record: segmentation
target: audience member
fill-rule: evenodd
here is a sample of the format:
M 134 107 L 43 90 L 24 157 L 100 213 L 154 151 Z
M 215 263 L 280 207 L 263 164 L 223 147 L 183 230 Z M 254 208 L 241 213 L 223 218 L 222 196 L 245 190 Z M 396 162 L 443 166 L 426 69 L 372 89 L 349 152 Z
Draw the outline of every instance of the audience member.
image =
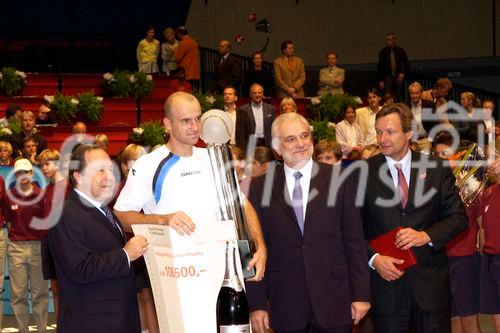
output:
M 21 133 L 12 136 L 11 141 L 13 148 L 20 152 L 23 148 L 23 140 L 28 136 L 32 138 L 36 142 L 36 146 L 37 154 L 46 149 L 47 145 L 46 141 L 37 131 L 35 127 L 35 115 L 30 111 L 23 111 L 22 116 L 21 126 L 22 130 Z
M 467 119 L 461 119 L 465 115 L 462 113 L 458 114 L 462 116 L 458 119 L 451 122 L 459 135 L 461 140 L 467 140 L 477 142 L 477 137 L 474 136 L 471 130 L 473 122 L 472 117 L 473 119 L 475 108 L 480 108 L 480 100 L 476 98 L 475 94 L 471 92 L 466 91 L 461 93 L 460 98 L 460 103 L 463 108 L 466 112 Z M 454 110 L 451 111 L 454 112 Z
M 155 30 L 153 26 L 148 26 L 146 37 L 139 42 L 136 51 L 139 71 L 143 72 L 147 74 L 154 74 L 159 72 L 158 68 L 157 59 L 159 54 L 160 46 L 159 41 L 155 39 Z
M 275 81 L 278 89 L 277 93 L 277 97 L 281 98 L 285 97 L 300 98 L 305 97 L 303 87 L 306 77 L 304 64 L 301 58 L 294 56 L 294 45 L 292 41 L 286 40 L 281 45 L 282 56 L 275 59 L 274 64 L 274 69 Z
M 41 104 L 38 110 L 38 114 L 36 120 L 36 125 L 57 125 L 57 120 L 55 115 L 51 110 L 49 106 L 45 104 Z
M 357 157 L 364 148 L 363 144 L 364 140 L 361 130 L 356 120 L 356 112 L 354 106 L 350 105 L 346 105 L 343 110 L 343 120 L 336 124 L 335 129 L 335 134 L 336 142 L 340 145 L 343 157 Z
M 318 95 L 333 94 L 333 95 L 344 94 L 343 85 L 345 78 L 345 70 L 337 66 L 337 53 L 332 51 L 327 53 L 327 61 L 328 67 L 321 69 L 319 73 L 319 88 Z
M 168 96 L 176 92 L 181 91 L 187 92 L 190 93 L 192 92 L 192 87 L 190 83 L 186 80 L 184 67 L 180 66 L 179 66 L 172 77 L 173 79 L 169 81 L 168 87 L 165 92 L 165 95 Z
M 22 150 L 23 156 L 27 159 L 34 165 L 39 165 L 38 159 L 37 148 L 37 144 L 33 137 L 29 136 L 23 139 L 22 144 Z
M 175 52 L 175 58 L 178 66 L 184 68 L 186 72 L 185 73 L 186 80 L 190 83 L 193 88 L 198 87 L 198 83 L 200 79 L 200 55 L 199 51 L 198 44 L 192 37 L 188 35 L 188 31 L 185 27 L 181 26 L 176 29 L 176 37 L 179 42 L 178 46 Z
M 297 107 L 295 101 L 290 97 L 284 97 L 281 102 L 280 105 L 280 113 L 297 112 Z
M 126 242 L 123 226 L 107 205 L 113 194 L 115 187 L 115 180 L 112 162 L 106 152 L 100 148 L 85 144 L 79 146 L 72 154 L 69 173 L 72 189 L 65 203 L 59 222 L 49 230 L 48 243 L 50 252 L 54 260 L 59 288 L 59 314 L 57 324 L 59 333 L 86 332 L 103 333 L 112 332 L 135 333 L 140 332 L 140 323 L 136 291 L 130 264 L 143 255 L 149 245 L 143 236 L 135 236 Z
M 138 159 L 142 156 L 147 154 L 146 150 L 143 146 L 131 143 L 127 145 L 119 155 L 118 159 L 123 180 L 127 179 L 129 172 L 132 168 L 136 161 Z
M 14 162 L 12 158 L 13 149 L 11 144 L 7 141 L 0 141 L 0 166 L 13 166 Z
M 276 116 L 274 107 L 270 104 L 263 102 L 264 91 L 263 87 L 258 84 L 253 84 L 250 89 L 250 94 L 251 102 L 243 105 L 237 110 L 236 129 L 235 137 L 236 139 L 236 145 L 245 151 L 251 139 L 250 136 L 254 136 L 256 141 L 255 146 L 264 146 L 271 147 L 271 125 Z
M 17 323 L 19 332 L 30 332 L 28 327 L 30 319 L 29 294 L 31 294 L 32 310 L 34 320 L 39 332 L 46 332 L 47 322 L 49 294 L 49 286 L 48 281 L 44 280 L 42 270 L 41 239 L 46 235 L 46 231 L 31 229 L 30 224 L 33 217 L 43 215 L 43 202 L 41 198 L 41 190 L 33 182 L 33 167 L 29 160 L 22 158 L 16 161 L 13 169 L 16 180 L 16 185 L 3 200 L 3 211 L 6 221 L 10 223 L 8 253 L 8 268 L 10 276 L 11 304 Z
M 168 76 L 172 75 L 177 68 L 177 63 L 175 57 L 175 52 L 178 46 L 178 42 L 175 37 L 175 33 L 173 29 L 169 27 L 163 31 L 163 36 L 165 40 L 161 45 L 161 57 L 163 62 L 162 65 L 162 71 Z
M 9 125 L 9 120 L 13 117 L 20 122 L 22 113 L 22 109 L 19 105 L 15 104 L 9 104 L 6 110 L 5 117 L 0 119 L 0 126 L 3 127 L 8 127 Z
M 232 156 L 233 165 L 237 176 L 237 178 L 241 186 L 241 181 L 246 178 L 247 178 L 246 171 L 246 159 L 245 152 L 241 149 L 234 145 L 230 145 L 230 149 Z
M 433 147 L 433 155 L 440 158 L 444 159 L 448 159 L 455 154 L 455 150 L 451 148 L 453 148 L 453 136 L 447 131 L 442 131 L 437 133 L 432 143 Z
M 244 76 L 244 81 L 245 85 L 243 90 L 245 93 L 250 91 L 250 86 L 255 83 L 259 84 L 263 87 L 265 92 L 268 97 L 273 97 L 276 95 L 275 88 L 274 77 L 271 69 L 263 66 L 263 54 L 261 51 L 257 51 L 252 54 L 252 62 L 249 67 Z
M 80 134 L 82 135 L 87 133 L 87 129 L 85 123 L 79 121 L 74 124 L 72 130 L 72 134 L 76 134 L 74 135 Z
M 242 69 L 240 60 L 235 56 L 231 52 L 231 44 L 228 40 L 223 40 L 219 42 L 218 51 L 220 55 L 220 61 L 215 65 L 214 79 L 211 86 L 211 92 L 223 93 L 222 92 L 225 86 L 230 85 L 238 89 L 241 83 L 242 75 Z
M 410 66 L 406 53 L 404 49 L 396 45 L 396 35 L 393 33 L 388 33 L 385 38 L 386 47 L 380 50 L 378 60 L 378 71 L 380 79 L 379 85 L 381 90 L 392 93 L 396 96 L 397 101 L 401 100 L 404 81 L 406 76 L 409 72 Z
M 101 134 L 97 134 L 95 137 L 94 145 L 101 148 L 106 151 L 108 149 L 109 145 L 109 139 L 107 135 L 102 133 Z
M 232 86 L 226 86 L 223 90 L 224 107 L 224 111 L 228 113 L 231 118 L 234 127 L 231 135 L 230 142 L 232 145 L 236 144 L 236 139 L 235 134 L 236 130 L 237 114 L 236 102 L 238 98 L 236 89 Z
M 449 92 L 452 88 L 452 83 L 447 77 L 443 77 L 438 79 L 435 85 L 434 89 L 427 90 L 422 92 L 422 99 L 428 100 L 434 103 L 435 106 L 437 107 L 443 104 L 449 100 Z
M 356 109 L 356 120 L 361 130 L 361 135 L 364 140 L 363 145 L 369 145 L 377 143 L 376 139 L 375 124 L 375 117 L 378 112 L 381 108 L 380 103 L 380 93 L 376 88 L 372 88 L 367 91 L 368 106 Z
M 274 156 L 273 152 L 269 147 L 263 146 L 257 146 L 254 151 L 252 156 L 249 161 L 250 172 L 250 176 L 253 178 L 259 177 L 267 173 L 269 167 L 269 163 L 274 160 Z
M 3 226 L 6 223 L 4 215 L 0 211 L 0 223 L 2 226 L 0 230 L 0 286 L 2 286 L 0 289 L 0 299 L 2 300 L 0 303 L 0 328 L 4 327 L 2 323 L 4 311 L 4 287 L 3 289 L 5 279 L 6 267 L 6 261 L 8 249 L 8 239 L 6 230 Z M 3 204 L 6 193 L 5 192 L 5 182 L 4 178 L 0 176 L 0 202 Z
M 340 165 L 342 158 L 342 151 L 340 146 L 337 142 L 330 140 L 320 140 L 314 147 L 313 160 L 318 162 L 333 165 Z
M 434 106 L 432 102 L 422 99 L 422 93 L 423 89 L 419 82 L 414 82 L 409 85 L 408 90 L 410 99 L 406 104 L 410 108 L 414 118 L 414 136 L 413 140 L 416 140 L 419 146 L 419 151 L 423 151 L 430 152 L 431 144 L 429 139 L 429 135 L 435 122 L 429 118 L 434 112 L 433 110 Z
M 382 106 L 386 106 L 384 105 L 395 103 L 396 101 L 394 94 L 390 93 L 385 93 L 382 99 Z

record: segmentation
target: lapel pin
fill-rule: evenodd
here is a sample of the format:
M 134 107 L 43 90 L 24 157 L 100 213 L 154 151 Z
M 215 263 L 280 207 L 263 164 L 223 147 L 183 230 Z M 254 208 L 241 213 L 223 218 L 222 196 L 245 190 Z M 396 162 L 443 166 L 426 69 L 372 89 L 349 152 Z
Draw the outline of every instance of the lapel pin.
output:
M 419 177 L 421 180 L 425 179 L 427 175 L 425 172 L 421 174 L 420 173 Z

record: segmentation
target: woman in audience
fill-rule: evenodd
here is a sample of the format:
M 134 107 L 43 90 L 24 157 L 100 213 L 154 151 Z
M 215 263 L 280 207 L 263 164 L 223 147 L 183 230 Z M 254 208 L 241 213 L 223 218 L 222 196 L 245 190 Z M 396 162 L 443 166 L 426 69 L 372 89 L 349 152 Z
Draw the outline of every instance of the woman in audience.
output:
M 94 144 L 100 147 L 104 150 L 107 150 L 109 146 L 109 139 L 107 135 L 102 133 L 96 135 L 95 138 Z
M 257 146 L 254 151 L 253 158 L 251 161 L 250 166 L 251 177 L 254 178 L 264 175 L 268 170 L 270 161 L 274 160 L 274 155 L 271 149 L 267 147 L 263 146 Z
M 138 69 L 143 72 L 147 74 L 154 74 L 159 72 L 158 67 L 157 60 L 159 53 L 160 46 L 159 41 L 154 38 L 155 32 L 154 26 L 148 26 L 146 37 L 139 42 L 137 48 L 136 53 L 138 64 Z
M 385 106 L 385 105 L 395 103 L 395 99 L 396 101 L 394 94 L 390 93 L 385 93 L 382 99 L 382 105 Z
M 161 44 L 161 55 L 163 62 L 162 67 L 162 71 L 168 76 L 172 75 L 177 68 L 177 64 L 175 58 L 175 51 L 178 45 L 178 43 L 175 37 L 175 33 L 173 29 L 169 27 L 163 31 L 163 36 L 166 41 Z
M 232 156 L 233 164 L 237 177 L 237 178 L 240 183 L 243 179 L 247 178 L 245 172 L 246 162 L 245 158 L 246 159 L 244 151 L 238 147 L 234 145 L 231 145 L 230 148 Z
M 340 165 L 342 158 L 342 151 L 340 145 L 334 141 L 330 140 L 322 140 L 316 144 L 314 148 L 313 159 L 318 162 L 333 165 Z
M 336 95 L 344 93 L 343 89 L 343 85 L 345 78 L 345 70 L 341 68 L 337 67 L 337 53 L 332 51 L 327 53 L 327 61 L 328 67 L 321 69 L 319 73 L 319 88 L 318 95 L 323 96 L 321 95 L 331 94 Z
M 0 141 L 0 166 L 13 166 L 14 164 L 12 157 L 11 159 L 12 153 L 13 151 L 12 146 L 9 142 L 5 141 Z
M 480 102 L 472 92 L 465 91 L 461 93 L 460 98 L 460 102 L 461 106 L 466 110 L 466 114 L 469 119 L 473 117 L 474 112 L 474 108 L 480 108 Z M 476 141 L 476 138 L 474 138 L 471 131 L 472 127 L 472 121 L 465 119 L 460 119 L 453 121 L 453 125 L 458 133 L 461 140 Z
M 363 145 L 364 139 L 361 134 L 361 130 L 358 124 L 355 122 L 356 118 L 356 114 L 354 106 L 350 105 L 346 105 L 343 111 L 343 120 L 335 126 L 336 141 L 340 146 L 342 150 L 343 157 L 347 157 L 351 155 L 359 156 L 359 154 L 363 149 Z
M 263 87 L 265 96 L 270 97 L 275 97 L 274 77 L 271 69 L 263 67 L 263 52 L 257 51 L 252 54 L 252 63 L 249 69 L 245 72 L 244 77 L 245 86 L 244 87 L 245 94 L 249 93 L 251 85 L 257 83 Z
M 422 99 L 428 100 L 433 102 L 437 108 L 438 107 L 446 103 L 449 99 L 449 92 L 452 88 L 452 83 L 447 77 L 443 77 L 438 79 L 435 85 L 434 89 L 427 90 L 422 92 Z
M 283 113 L 293 112 L 297 112 L 297 107 L 295 101 L 290 97 L 284 97 L 281 102 L 280 105 L 280 112 Z

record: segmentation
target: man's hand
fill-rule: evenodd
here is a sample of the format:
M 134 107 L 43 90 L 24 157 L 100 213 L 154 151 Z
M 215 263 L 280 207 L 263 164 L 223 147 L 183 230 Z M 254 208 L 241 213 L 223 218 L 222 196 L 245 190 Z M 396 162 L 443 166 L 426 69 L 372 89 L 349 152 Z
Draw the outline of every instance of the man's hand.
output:
M 400 248 L 403 250 L 407 250 L 414 246 L 420 246 L 425 245 L 431 242 L 431 240 L 429 236 L 426 232 L 422 231 L 417 231 L 411 228 L 404 228 L 399 231 L 396 235 L 396 239 L 395 243 L 396 247 Z
M 360 321 L 367 313 L 370 308 L 371 307 L 369 302 L 352 302 L 351 305 L 351 312 L 352 318 L 354 321 L 354 325 L 357 325 Z
M 400 278 L 405 272 L 397 269 L 393 264 L 403 264 L 404 260 L 394 258 L 389 256 L 377 255 L 373 261 L 373 266 L 380 276 L 387 281 L 394 281 Z
M 352 151 L 357 151 L 361 152 L 364 148 L 364 146 L 360 145 L 355 145 L 357 146 L 353 146 Z
M 146 238 L 142 236 L 138 235 L 140 236 L 135 236 L 133 237 L 125 244 L 124 249 L 126 252 L 131 262 L 139 258 L 140 257 L 147 251 L 148 247 L 148 243 Z
M 246 281 L 258 282 L 262 280 L 264 276 L 266 267 L 267 257 L 267 251 L 265 248 L 263 249 L 260 248 L 255 252 L 253 257 L 249 263 L 247 269 L 247 270 L 252 268 L 255 267 L 256 272 L 255 276 L 251 279 L 249 279 Z
M 196 227 L 194 223 L 190 217 L 180 210 L 176 212 L 171 214 L 166 214 L 164 219 L 159 220 L 159 224 L 167 225 L 176 231 L 181 235 L 189 235 L 194 232 Z
M 250 318 L 251 322 L 252 330 L 255 333 L 264 333 L 268 331 L 269 329 L 269 317 L 267 311 L 262 310 L 258 310 L 250 313 Z

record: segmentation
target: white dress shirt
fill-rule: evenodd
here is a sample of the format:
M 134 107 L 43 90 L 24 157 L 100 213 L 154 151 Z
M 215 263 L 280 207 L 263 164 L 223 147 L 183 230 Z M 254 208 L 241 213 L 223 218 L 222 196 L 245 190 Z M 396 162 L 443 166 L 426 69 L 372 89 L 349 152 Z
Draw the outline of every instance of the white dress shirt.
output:
M 355 122 L 351 124 L 344 119 L 335 126 L 336 140 L 340 146 L 342 150 L 343 156 L 346 157 L 351 153 L 354 146 L 359 145 L 363 143 L 360 126 Z
M 253 102 L 251 102 L 251 106 L 254 117 L 255 123 L 255 136 L 257 139 L 260 138 L 264 138 L 264 122 L 263 107 L 263 103 L 261 102 L 260 104 L 256 104 Z
M 302 177 L 299 179 L 302 191 L 303 207 L 303 217 L 305 221 L 306 210 L 308 201 L 309 190 L 311 178 L 313 162 L 311 158 L 309 161 L 301 168 L 297 170 L 291 168 L 284 164 L 284 170 L 287 188 L 290 200 L 293 196 L 293 191 L 295 183 L 295 178 L 293 174 L 298 171 L 302 174 Z
M 422 121 L 422 102 L 421 100 L 417 103 L 411 103 L 411 111 L 413 115 L 417 125 L 417 130 L 418 138 L 422 138 L 427 136 L 427 133 L 423 126 Z
M 233 129 L 230 140 L 230 144 L 236 144 L 235 138 L 236 120 L 237 113 L 236 110 L 236 105 L 233 105 L 232 109 L 229 109 L 225 104 L 224 107 L 224 111 L 226 111 L 229 115 L 231 118 L 233 125 Z
M 365 145 L 376 144 L 377 144 L 376 134 L 375 127 L 376 113 L 375 111 L 374 113 L 372 109 L 368 107 L 369 111 L 369 115 L 367 133 L 365 140 Z M 380 106 L 379 109 L 380 111 Z

